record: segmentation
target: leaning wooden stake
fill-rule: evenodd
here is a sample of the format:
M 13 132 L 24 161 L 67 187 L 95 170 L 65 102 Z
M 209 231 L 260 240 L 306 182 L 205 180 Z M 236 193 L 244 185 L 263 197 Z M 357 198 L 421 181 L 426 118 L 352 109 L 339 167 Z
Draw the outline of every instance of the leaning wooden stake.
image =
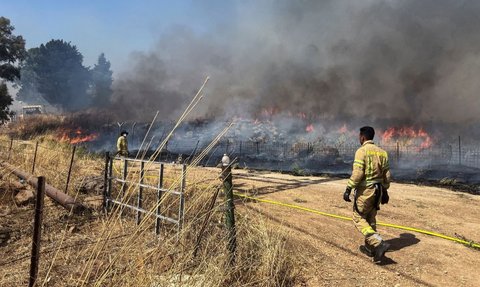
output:
M 219 193 L 220 189 L 221 188 L 217 188 L 212 196 L 210 204 L 209 204 L 205 218 L 197 238 L 193 253 L 193 258 L 196 258 L 198 252 L 200 248 L 202 239 L 208 223 L 213 212 L 214 206 L 215 208 L 215 203 Z
M 33 160 L 31 173 L 34 174 L 36 162 L 38 147 L 39 143 L 37 142 L 36 141 L 35 147 Z
M 34 228 L 32 246 L 32 250 L 30 270 L 30 274 L 29 287 L 33 287 L 36 281 L 38 273 L 39 258 L 40 254 L 41 230 L 43 215 L 44 198 L 45 190 L 45 178 L 41 175 L 38 179 L 36 195 L 35 209 Z
M 68 189 L 71 177 L 72 168 L 73 168 L 75 154 L 76 150 L 76 146 L 74 144 L 72 151 L 71 158 L 68 171 L 66 182 L 65 189 L 65 194 L 68 194 Z

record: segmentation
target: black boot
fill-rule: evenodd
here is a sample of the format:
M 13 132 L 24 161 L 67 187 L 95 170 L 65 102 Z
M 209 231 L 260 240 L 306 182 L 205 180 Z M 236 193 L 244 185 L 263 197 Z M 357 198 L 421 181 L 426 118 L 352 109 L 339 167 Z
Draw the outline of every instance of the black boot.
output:
M 376 247 L 375 250 L 374 258 L 373 259 L 374 263 L 380 263 L 382 259 L 384 256 L 385 252 L 389 249 L 390 245 L 390 244 L 383 241 L 382 241 L 379 246 Z
M 359 250 L 364 254 L 369 257 L 374 257 L 374 251 L 367 245 L 361 245 L 360 247 L 359 245 Z

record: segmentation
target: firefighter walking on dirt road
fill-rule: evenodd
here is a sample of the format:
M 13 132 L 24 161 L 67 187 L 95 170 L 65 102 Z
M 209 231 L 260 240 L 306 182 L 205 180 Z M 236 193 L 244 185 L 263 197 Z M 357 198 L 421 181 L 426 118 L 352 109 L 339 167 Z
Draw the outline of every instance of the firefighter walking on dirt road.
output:
M 390 175 L 388 157 L 387 153 L 373 143 L 375 131 L 372 127 L 366 126 L 360 129 L 359 139 L 361 146 L 356 152 L 354 161 L 352 174 L 348 182 L 343 198 L 346 202 L 351 202 L 350 196 L 352 189 L 354 190 L 353 221 L 356 227 L 365 237 L 365 245 L 360 246 L 360 251 L 368 256 L 373 257 L 374 263 L 380 263 L 385 253 L 389 249 L 389 244 L 384 241 L 376 229 L 376 215 L 380 205 L 388 203 L 389 199 L 388 190 L 390 183 Z
M 126 131 L 122 131 L 120 134 L 120 136 L 117 141 L 117 154 L 124 157 L 128 157 L 129 154 L 128 149 L 128 143 L 127 138 L 128 132 Z

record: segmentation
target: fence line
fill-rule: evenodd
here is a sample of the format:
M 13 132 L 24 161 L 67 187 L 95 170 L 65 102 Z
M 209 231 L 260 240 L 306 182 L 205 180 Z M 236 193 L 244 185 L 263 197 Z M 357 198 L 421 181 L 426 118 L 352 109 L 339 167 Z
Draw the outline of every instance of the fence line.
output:
M 0 139 L 0 158 L 7 161 L 13 161 L 16 165 L 24 170 L 28 170 L 34 175 L 42 174 L 48 177 L 53 184 L 60 186 L 64 186 L 65 188 L 64 192 L 67 193 L 74 170 L 76 146 L 72 146 L 71 152 L 69 153 L 62 150 L 44 146 L 38 142 L 33 142 L 13 139 L 7 140 Z M 42 150 L 51 152 L 51 157 L 40 156 Z M 51 166 L 45 166 L 45 162 L 54 162 L 56 169 L 52 171 Z M 65 160 L 65 164 L 62 164 L 62 160 Z
M 215 165 L 224 153 L 239 158 L 239 162 L 247 162 L 264 160 L 266 168 L 272 167 L 272 162 L 293 162 L 299 160 L 321 161 L 325 164 L 351 163 L 359 144 L 351 144 L 331 145 L 320 142 L 299 142 L 295 143 L 279 142 L 245 141 L 238 141 L 226 140 L 216 144 L 202 162 L 203 165 Z M 427 147 L 407 145 L 401 143 L 385 144 L 379 144 L 388 152 L 392 167 L 400 167 L 404 165 L 426 167 L 436 165 L 461 165 L 480 169 L 480 147 L 475 145 L 463 145 L 460 141 Z M 179 161 L 185 154 L 185 162 L 189 162 L 197 152 L 202 150 L 202 145 L 198 145 L 198 141 L 184 141 L 171 142 L 168 148 L 161 153 L 161 160 L 170 161 Z

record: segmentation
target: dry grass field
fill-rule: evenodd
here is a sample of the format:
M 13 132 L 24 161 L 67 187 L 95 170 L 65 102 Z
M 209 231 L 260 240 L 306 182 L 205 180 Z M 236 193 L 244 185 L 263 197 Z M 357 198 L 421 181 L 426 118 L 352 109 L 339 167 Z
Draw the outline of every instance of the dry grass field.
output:
M 154 236 L 154 220 L 146 216 L 137 227 L 134 212 L 124 212 L 122 216 L 115 209 L 107 215 L 97 208 L 78 216 L 71 213 L 46 198 L 38 286 L 450 286 L 478 286 L 480 276 L 476 270 L 480 263 L 479 251 L 457 243 L 434 237 L 385 227 L 380 227 L 380 232 L 393 247 L 387 254 L 388 259 L 380 265 L 375 265 L 357 250 L 363 241 L 362 236 L 350 222 L 275 205 L 236 199 L 238 245 L 236 265 L 231 267 L 227 266 L 226 231 L 222 223 L 224 197 L 220 195 L 217 200 L 197 257 L 193 258 L 192 253 L 212 195 L 220 183 L 218 179 L 219 169 L 192 167 L 187 170 L 185 226 L 178 235 L 174 227 L 164 223 L 159 237 Z M 380 221 L 425 229 L 468 240 L 480 242 L 480 198 L 474 195 L 433 187 L 394 183 L 391 188 L 391 203 L 383 206 L 378 217 Z M 234 169 L 234 184 L 236 192 L 350 217 L 351 206 L 343 202 L 341 196 L 347 180 L 327 177 L 301 177 L 284 174 Z M 18 207 L 13 199 L 18 188 L 18 179 L 3 168 L 0 190 L 0 229 L 11 238 L 1 244 L 0 286 L 21 286 L 28 282 L 33 214 L 33 204 Z M 97 190 L 85 190 L 85 182 L 103 176 L 103 158 L 81 151 L 76 161 L 68 194 L 87 204 L 96 205 L 87 201 L 99 195 Z M 49 183 L 62 189 L 70 146 L 57 143 L 47 136 L 35 139 L 50 148 L 40 151 L 36 176 L 44 173 Z M 9 162 L 28 171 L 30 159 L 26 150 L 31 150 L 32 144 L 26 142 L 23 150 L 19 148 Z M 179 186 L 180 168 L 173 165 L 166 168 L 166 187 L 173 189 Z M 165 199 L 164 208 L 175 208 L 175 199 Z M 153 183 L 157 180 L 153 173 L 145 178 Z M 137 170 L 133 167 L 129 176 L 135 176 Z M 129 192 L 133 198 L 136 191 L 130 187 Z M 146 201 L 154 196 L 146 194 Z M 62 158 L 60 152 L 68 155 Z

